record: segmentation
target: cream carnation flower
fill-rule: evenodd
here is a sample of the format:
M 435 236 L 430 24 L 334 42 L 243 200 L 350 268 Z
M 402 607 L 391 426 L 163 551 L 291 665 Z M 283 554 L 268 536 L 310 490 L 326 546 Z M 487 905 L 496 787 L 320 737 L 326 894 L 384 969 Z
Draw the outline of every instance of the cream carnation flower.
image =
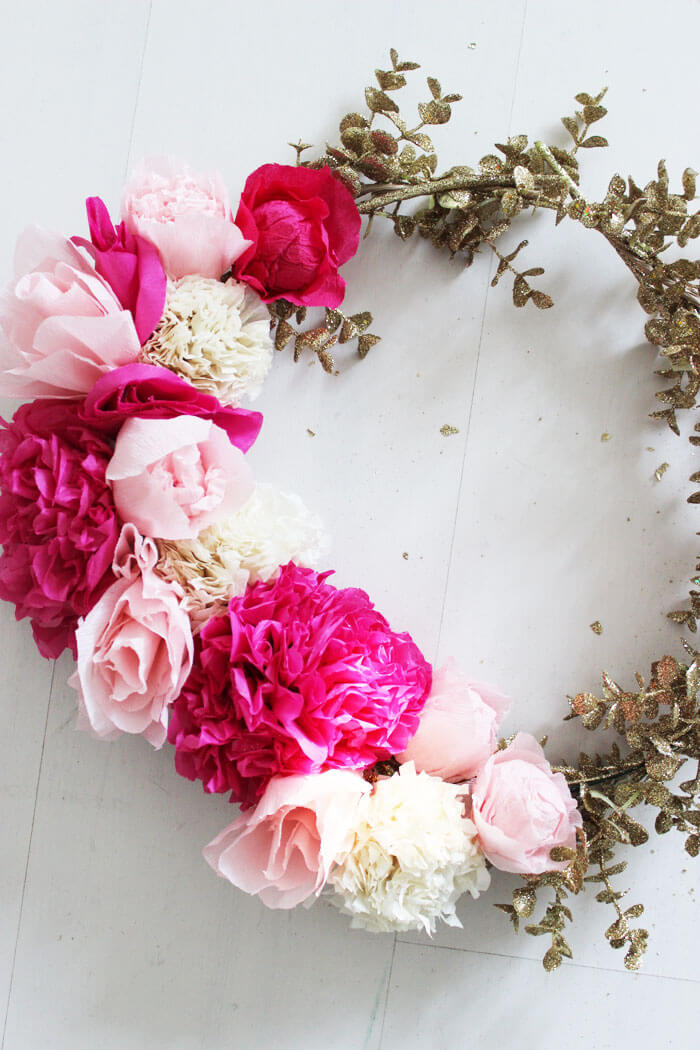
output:
M 224 283 L 213 279 L 192 275 L 168 283 L 163 317 L 142 350 L 146 360 L 170 369 L 199 389 L 216 396 L 222 403 L 237 405 L 245 394 L 252 399 L 258 394 L 272 362 L 272 346 L 268 312 L 258 296 L 246 285 L 230 279 Z
M 378 781 L 372 793 L 360 800 L 353 847 L 331 874 L 329 881 L 336 891 L 330 901 L 352 917 L 352 926 L 377 932 L 422 929 L 433 934 L 438 917 L 452 926 L 462 926 L 454 911 L 457 900 L 466 891 L 475 898 L 491 883 L 484 856 L 479 847 L 474 824 L 464 814 L 464 786 L 450 784 L 425 773 L 416 773 L 414 762 L 407 762 L 393 777 Z
M 304 567 L 313 567 L 318 564 L 328 546 L 321 519 L 309 511 L 298 496 L 284 492 L 269 484 L 258 484 L 250 498 L 235 515 L 202 531 L 195 539 L 177 542 L 161 541 L 158 571 L 163 575 L 180 583 L 187 593 L 183 603 L 196 624 L 223 611 L 232 596 L 244 593 L 248 583 L 268 580 L 278 575 L 280 566 L 290 561 Z

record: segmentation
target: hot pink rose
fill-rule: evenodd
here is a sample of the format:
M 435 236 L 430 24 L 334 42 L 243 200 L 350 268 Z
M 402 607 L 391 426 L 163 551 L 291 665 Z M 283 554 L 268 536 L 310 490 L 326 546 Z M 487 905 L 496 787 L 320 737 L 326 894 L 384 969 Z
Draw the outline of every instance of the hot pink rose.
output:
M 226 187 L 220 173 L 196 173 L 174 158 L 150 158 L 135 172 L 126 187 L 122 202 L 122 218 L 128 230 L 155 244 L 168 277 L 176 279 L 195 273 L 210 278 L 219 278 L 248 246 L 239 229 L 234 225 Z
M 553 772 L 539 743 L 529 734 L 519 733 L 508 747 L 495 753 L 487 762 L 473 783 L 471 795 L 471 818 L 476 826 L 481 846 L 488 859 L 500 870 L 525 875 L 566 868 L 566 863 L 551 861 L 549 852 L 556 846 L 574 848 L 576 841 L 576 829 L 582 827 L 582 819 L 563 774 Z
M 265 905 L 272 908 L 293 908 L 313 894 L 318 895 L 326 882 L 335 861 L 346 854 L 352 843 L 352 825 L 359 800 L 370 788 L 359 774 L 341 770 L 331 770 L 320 774 L 279 777 L 272 780 L 255 808 L 240 816 L 204 848 L 204 857 L 216 873 L 249 894 L 257 894 Z
M 510 706 L 510 700 L 493 687 L 484 683 L 470 682 L 452 660 L 434 674 L 431 691 L 421 715 L 418 730 L 403 753 L 397 756 L 400 762 L 415 761 L 416 769 L 449 781 L 460 782 L 468 780 L 475 776 L 497 747 L 498 729 Z
M 156 747 L 161 747 L 166 737 L 168 706 L 179 692 L 190 670 L 193 654 L 193 643 L 189 618 L 181 607 L 182 592 L 178 586 L 166 582 L 153 572 L 159 555 L 152 539 L 142 539 L 131 524 L 122 529 L 112 567 L 118 578 L 77 627 L 77 670 L 69 681 L 79 692 L 79 728 L 89 728 L 98 737 L 111 741 L 123 732 L 142 735 Z
M 166 368 L 150 364 L 138 363 L 113 370 L 99 380 L 88 394 L 80 411 L 81 418 L 97 430 L 115 436 L 127 418 L 134 417 L 156 419 L 164 419 L 182 415 L 196 416 L 209 420 L 228 434 L 230 442 L 245 452 L 253 445 L 262 425 L 263 417 L 261 413 L 222 404 L 212 395 L 197 389 Z
M 72 238 L 74 243 L 86 248 L 94 259 L 96 270 L 110 285 L 122 306 L 131 312 L 140 342 L 145 343 L 162 317 L 166 293 L 166 276 L 156 248 L 147 240 L 134 234 L 122 223 L 115 227 L 110 218 L 106 205 L 99 197 L 90 197 L 86 202 L 91 241 L 76 237 Z
M 124 309 L 105 280 L 98 275 L 76 247 L 66 237 L 31 227 L 19 237 L 15 257 L 16 281 L 0 298 L 0 396 L 72 398 L 86 393 L 105 372 L 136 360 L 140 352 L 140 343 L 130 312 Z
M 116 441 L 114 454 L 107 468 L 106 477 L 111 482 L 116 507 L 123 520 L 134 524 L 143 535 L 166 539 L 195 538 L 203 528 L 235 513 L 251 495 L 253 488 L 252 473 L 241 451 L 232 445 L 225 431 L 208 420 L 193 416 L 184 415 L 168 419 L 129 418 L 121 428 Z
M 350 191 L 333 176 L 327 167 L 319 170 L 268 163 L 254 171 L 246 181 L 235 222 L 252 244 L 237 260 L 234 266 L 234 276 L 254 288 L 266 303 L 282 297 L 298 305 L 336 307 L 344 300 L 345 283 L 338 273 L 338 268 L 356 253 L 359 241 L 361 218 Z

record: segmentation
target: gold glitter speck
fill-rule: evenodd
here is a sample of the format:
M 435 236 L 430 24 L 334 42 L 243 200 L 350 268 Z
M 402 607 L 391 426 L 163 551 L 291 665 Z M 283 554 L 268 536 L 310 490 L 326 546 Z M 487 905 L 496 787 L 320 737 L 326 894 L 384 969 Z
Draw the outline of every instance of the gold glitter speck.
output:
M 591 630 L 597 635 L 601 635 L 603 630 L 602 624 L 597 620 L 589 625 Z
M 440 433 L 445 437 L 455 435 L 459 433 L 459 429 L 458 428 L 448 424 L 444 424 L 440 429 Z
M 316 436 L 314 431 L 309 428 L 307 428 L 307 434 L 312 437 L 314 437 Z
M 654 475 L 657 482 L 660 481 L 664 474 L 666 472 L 670 465 L 668 462 L 664 462 L 655 470 Z
M 612 435 L 607 432 L 605 432 L 601 434 L 601 439 L 600 437 L 601 442 L 607 442 L 611 439 Z

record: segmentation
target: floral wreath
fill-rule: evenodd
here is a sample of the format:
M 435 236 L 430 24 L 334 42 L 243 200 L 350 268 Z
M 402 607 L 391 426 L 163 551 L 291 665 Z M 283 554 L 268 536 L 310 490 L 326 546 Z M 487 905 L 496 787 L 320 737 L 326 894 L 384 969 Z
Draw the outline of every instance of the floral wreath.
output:
M 0 433 L 0 596 L 31 622 L 37 648 L 47 659 L 72 650 L 79 726 L 103 740 L 139 733 L 155 748 L 171 743 L 177 772 L 242 806 L 240 814 L 203 851 L 216 873 L 272 908 L 290 908 L 323 894 L 366 930 L 434 930 L 438 919 L 457 926 L 456 900 L 488 889 L 491 866 L 523 877 L 504 910 L 515 926 L 552 938 L 543 963 L 551 970 L 572 954 L 563 934 L 571 915 L 566 899 L 591 883 L 616 915 L 605 936 L 635 970 L 646 948 L 647 932 L 633 925 L 643 906 L 623 906 L 611 880 L 626 867 L 614 856 L 619 844 L 641 845 L 649 834 L 629 813 L 642 802 L 657 809 L 655 832 L 682 831 L 689 855 L 700 852 L 700 772 L 676 786 L 676 773 L 688 759 L 700 760 L 699 655 L 686 641 L 684 661 L 666 655 L 628 692 L 604 674 L 602 696 L 573 696 L 568 717 L 621 736 L 603 756 L 581 754 L 576 765 L 552 768 L 540 742 L 525 732 L 500 741 L 497 733 L 510 703 L 497 688 L 471 679 L 452 662 L 434 671 L 408 633 L 395 632 L 361 589 L 336 587 L 322 566 L 325 544 L 321 523 L 296 496 L 255 481 L 245 455 L 257 437 L 263 416 L 239 405 L 259 392 L 277 350 L 311 351 L 331 373 L 333 344 L 355 340 L 361 358 L 377 343 L 369 313 L 342 314 L 345 283 L 338 270 L 358 249 L 362 217 L 388 219 L 402 241 L 417 233 L 469 263 L 483 246 L 499 256 L 496 277 L 512 274 L 515 306 L 551 307 L 551 298 L 529 284 L 542 268 L 516 269 L 520 246 L 505 256 L 495 244 L 520 212 L 544 207 L 602 233 L 637 280 L 649 339 L 664 356 L 661 418 L 678 434 L 676 411 L 694 406 L 700 383 L 700 262 L 661 259 L 672 240 L 682 248 L 700 233 L 700 213 L 689 214 L 696 178 L 686 169 L 681 194 L 670 193 L 665 165 L 643 189 L 615 174 L 603 202 L 591 203 L 580 193 L 577 151 L 608 144 L 588 129 L 605 115 L 602 95 L 579 94 L 577 115 L 562 119 L 573 143 L 567 150 L 515 136 L 473 168 L 457 166 L 438 176 L 436 153 L 424 127 L 448 122 L 457 95 L 446 95 L 433 77 L 416 127 L 408 128 L 393 97 L 415 66 L 391 51 L 391 64 L 365 92 L 368 114 L 350 113 L 340 123 L 340 144 L 309 163 L 299 142 L 296 166 L 265 164 L 248 176 L 234 218 L 223 179 L 162 158 L 144 163 L 127 184 L 117 227 L 100 197 L 87 199 L 89 240 L 29 229 L 18 239 L 15 280 L 0 300 L 0 394 L 25 399 Z M 694 632 L 700 593 L 691 590 L 691 608 L 669 614 Z M 325 310 L 317 324 L 304 328 L 307 307 Z M 543 915 L 534 916 L 540 890 L 549 895 Z

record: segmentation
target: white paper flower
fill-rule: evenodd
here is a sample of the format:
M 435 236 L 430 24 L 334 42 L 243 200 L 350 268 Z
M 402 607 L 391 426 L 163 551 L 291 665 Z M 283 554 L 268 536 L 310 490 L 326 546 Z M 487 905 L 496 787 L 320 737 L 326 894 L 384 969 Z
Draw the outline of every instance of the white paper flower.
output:
M 199 389 L 215 395 L 222 403 L 237 405 L 244 395 L 252 399 L 258 394 L 272 362 L 272 344 L 270 336 L 269 314 L 257 294 L 246 285 L 230 279 L 224 283 L 213 279 L 192 275 L 168 283 L 163 317 L 143 349 L 144 356 L 150 362 L 167 367 Z
M 475 898 L 491 883 L 484 857 L 477 842 L 475 825 L 464 814 L 464 786 L 450 784 L 424 773 L 417 774 L 413 762 L 407 762 L 393 777 L 378 781 L 372 793 L 361 800 L 353 847 L 331 874 L 330 883 L 336 892 L 330 901 L 352 917 L 352 926 L 380 932 L 422 929 L 433 934 L 438 917 L 452 926 L 462 926 L 454 911 L 457 900 L 466 891 Z
M 250 498 L 235 515 L 204 530 L 193 540 L 159 543 L 160 558 L 158 568 L 162 575 L 180 582 L 186 593 L 184 604 L 196 624 L 223 611 L 230 598 L 245 591 L 247 584 L 270 579 L 278 574 L 280 566 L 290 561 L 304 567 L 313 567 L 319 563 L 327 547 L 327 541 L 320 518 L 308 510 L 298 496 L 284 492 L 269 484 L 258 484 Z

